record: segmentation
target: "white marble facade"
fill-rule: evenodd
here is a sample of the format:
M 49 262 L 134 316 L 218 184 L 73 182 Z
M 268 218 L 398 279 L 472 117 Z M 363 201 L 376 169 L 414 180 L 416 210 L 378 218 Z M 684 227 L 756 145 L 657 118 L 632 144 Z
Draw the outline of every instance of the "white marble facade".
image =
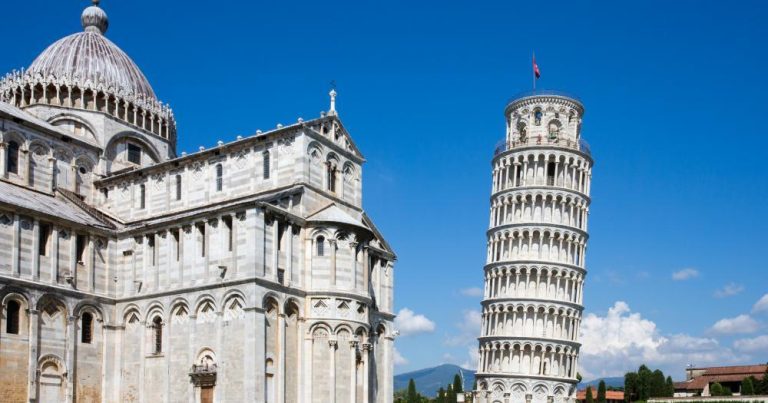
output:
M 511 101 L 505 110 L 507 133 L 504 142 L 497 147 L 493 161 L 493 183 L 485 276 L 485 290 L 482 305 L 482 327 L 479 339 L 479 360 L 475 398 L 477 403 L 552 403 L 574 402 L 580 343 L 578 339 L 582 311 L 586 248 L 592 161 L 588 146 L 581 137 L 581 123 L 584 109 L 579 101 L 563 95 L 538 93 L 526 95 Z
M 145 77 L 128 56 L 106 38 L 107 17 L 96 1 L 82 16 L 84 30 L 54 43 L 25 71 L 10 73 L 0 83 L 0 382 L 1 402 L 355 402 L 391 402 L 393 361 L 393 284 L 395 255 L 362 208 L 362 156 L 336 113 L 334 91 L 330 110 L 318 118 L 283 126 L 187 155 L 176 156 L 176 124 L 171 109 L 158 101 Z

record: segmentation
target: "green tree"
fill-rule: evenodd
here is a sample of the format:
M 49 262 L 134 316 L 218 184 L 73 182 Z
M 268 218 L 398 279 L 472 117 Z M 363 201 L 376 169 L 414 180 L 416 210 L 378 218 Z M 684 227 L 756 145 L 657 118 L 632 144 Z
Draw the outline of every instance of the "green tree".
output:
M 720 383 L 716 382 L 710 385 L 710 395 L 713 396 L 724 396 L 725 394 L 723 386 Z
M 632 402 L 634 398 L 638 396 L 638 374 L 635 372 L 629 372 L 625 374 L 624 386 L 625 398 L 625 402 Z
M 666 386 L 664 374 L 661 370 L 657 369 L 651 373 L 650 384 L 649 397 L 664 397 L 666 394 Z
M 768 364 L 767 364 L 766 371 L 763 376 L 759 383 L 759 387 L 755 388 L 758 395 L 768 395 Z
M 606 385 L 604 380 L 601 380 L 599 383 L 597 395 L 597 402 L 600 403 L 606 403 Z
M 641 365 L 638 370 L 638 388 L 637 399 L 641 401 L 645 401 L 650 398 L 650 394 L 652 373 L 649 368 L 645 365 Z
M 750 376 L 742 380 L 741 385 L 741 394 L 746 396 L 750 396 L 755 394 L 753 379 L 754 378 Z
M 454 390 L 453 389 L 453 385 L 451 384 L 452 385 L 448 385 L 448 387 L 446 395 L 446 403 L 457 403 L 457 396 Z
M 435 401 L 435 403 L 446 403 L 446 398 L 445 389 L 442 387 L 440 387 L 437 394 Z
M 588 386 L 586 390 L 586 403 L 594 403 L 594 399 L 593 397 L 592 390 L 591 386 Z
M 416 388 L 415 381 L 411 378 L 409 381 L 406 396 L 406 402 L 409 403 L 420 403 L 420 397 L 416 390 Z
M 666 379 L 666 386 L 665 395 L 662 397 L 673 397 L 674 395 L 674 383 L 670 375 Z
M 459 393 L 463 393 L 463 385 L 462 380 L 459 374 L 456 374 L 454 378 L 453 384 L 453 388 L 456 393 L 459 394 Z
M 406 397 L 407 389 L 400 389 L 402 390 L 395 391 L 394 394 L 394 402 L 397 403 L 405 403 L 406 401 Z

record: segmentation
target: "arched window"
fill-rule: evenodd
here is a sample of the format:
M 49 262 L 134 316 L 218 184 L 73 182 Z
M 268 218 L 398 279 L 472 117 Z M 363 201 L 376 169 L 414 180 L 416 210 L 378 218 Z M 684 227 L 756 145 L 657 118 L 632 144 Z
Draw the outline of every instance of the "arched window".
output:
M 336 192 L 336 167 L 333 162 L 329 161 L 327 164 L 327 189 L 332 192 Z
M 10 141 L 8 144 L 7 167 L 7 172 L 10 173 L 18 174 L 19 164 L 19 152 L 20 148 L 19 144 L 15 141 Z
M 175 177 L 175 186 L 176 200 L 181 200 L 182 196 L 182 179 L 181 175 L 177 174 Z
M 527 139 L 527 129 L 525 123 L 521 122 L 519 122 L 517 126 L 518 131 L 519 133 L 519 137 L 521 142 L 525 142 Z
M 324 256 L 325 242 L 324 236 L 320 236 L 316 238 L 317 256 Z
M 128 155 L 128 161 L 134 164 L 141 165 L 141 158 L 142 150 L 140 146 L 130 143 L 127 145 Z
M 549 162 L 547 166 L 547 183 L 549 186 L 553 186 L 555 181 L 556 173 L 556 166 L 554 162 Z
M 19 334 L 20 314 L 20 306 L 19 302 L 14 300 L 10 300 L 7 304 L 6 311 L 6 333 L 11 334 Z
M 93 317 L 91 313 L 86 312 L 82 314 L 81 321 L 81 342 L 89 345 L 92 341 L 93 327 Z
M 270 177 L 270 156 L 269 152 L 265 151 L 262 153 L 263 157 L 263 178 L 265 179 L 269 179 Z
M 216 191 L 222 191 L 223 187 L 223 165 L 221 164 L 217 164 L 216 167 Z
M 156 316 L 153 320 L 152 325 L 153 337 L 153 341 L 154 345 L 153 348 L 154 354 L 158 354 L 162 353 L 162 320 L 160 316 Z
M 540 126 L 541 122 L 543 115 L 542 111 L 540 109 L 536 109 L 534 112 L 534 124 L 538 126 L 539 124 Z
M 146 188 L 144 184 L 141 184 L 140 187 L 140 209 L 144 209 L 146 205 Z
M 551 120 L 549 124 L 548 130 L 550 139 L 554 139 L 558 137 L 560 130 L 560 125 L 559 121 L 555 120 Z

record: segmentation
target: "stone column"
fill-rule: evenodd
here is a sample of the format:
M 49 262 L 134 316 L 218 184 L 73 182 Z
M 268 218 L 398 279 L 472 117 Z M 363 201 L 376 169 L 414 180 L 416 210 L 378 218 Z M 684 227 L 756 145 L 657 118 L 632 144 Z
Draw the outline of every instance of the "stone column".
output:
M 277 275 L 279 262 L 279 254 L 278 250 L 279 238 L 279 223 L 276 217 L 272 221 L 272 234 L 273 244 L 271 260 L 272 260 L 272 265 L 271 280 L 276 283 L 278 279 Z
M 288 237 L 287 240 L 288 246 L 287 244 L 286 268 L 286 277 L 284 281 L 286 286 L 291 286 L 292 282 L 293 274 L 293 223 L 289 221 L 286 226 L 287 230 L 286 233 Z
M 77 318 L 76 316 L 68 316 L 68 317 L 65 341 L 66 339 L 66 362 L 67 392 L 66 401 L 70 403 L 74 402 L 74 365 L 75 345 L 77 337 L 77 332 L 76 328 Z
M 33 181 L 31 176 L 32 168 L 31 170 L 32 162 L 32 154 L 29 150 L 25 149 L 24 150 L 20 150 L 20 154 L 23 156 L 24 160 L 23 170 L 25 183 L 29 186 L 33 186 Z
M 358 344 L 358 341 L 353 340 L 349 342 L 350 350 L 350 363 L 349 361 L 351 375 L 350 380 L 350 403 L 356 403 L 356 396 L 357 392 L 356 385 L 357 372 L 356 367 L 356 356 Z
M 310 334 L 306 334 L 304 341 L 304 350 L 307 352 L 304 356 L 304 370 L 300 382 L 303 387 L 303 401 L 308 402 L 312 402 L 312 383 L 313 375 L 312 371 L 313 357 L 313 336 Z
M 29 336 L 29 349 L 28 372 L 29 385 L 28 390 L 29 401 L 33 402 L 37 401 L 37 384 L 38 354 L 39 353 L 37 349 L 38 345 L 39 311 L 35 309 L 28 308 L 29 328 L 28 332 Z
M 12 247 L 12 263 L 11 261 L 12 269 L 12 275 L 16 277 L 20 277 L 20 216 L 17 214 L 13 214 L 13 224 Z
M 352 285 L 351 289 L 356 290 L 358 289 L 358 269 L 359 271 L 358 262 L 358 255 L 357 250 L 358 242 L 351 241 L 349 244 L 352 254 L 353 258 L 352 259 Z
M 6 177 L 7 173 L 7 161 L 6 163 L 7 155 L 7 144 L 4 142 L 0 142 L 0 177 Z
M 40 271 L 40 256 L 39 252 L 40 248 L 40 240 L 41 230 L 39 220 L 35 219 L 33 221 L 33 234 L 32 257 L 32 272 L 33 280 L 37 281 L 39 279 Z
M 278 402 L 285 403 L 285 383 L 286 343 L 286 318 L 284 313 L 277 314 L 277 325 L 278 333 L 277 338 L 279 345 L 279 354 L 277 366 L 277 370 L 275 375 L 277 383 L 277 394 L 276 398 Z
M 363 346 L 362 358 L 364 370 L 363 368 L 363 403 L 370 403 L 370 392 L 369 377 L 370 373 L 369 368 L 369 357 L 371 350 L 371 343 L 364 343 Z
M 328 241 L 331 251 L 331 268 L 330 266 L 331 274 L 331 286 L 334 287 L 337 285 L 337 241 L 334 239 L 329 239 Z
M 336 358 L 337 340 L 330 340 L 328 341 L 330 352 L 329 368 L 330 380 L 329 390 L 330 390 L 329 402 L 335 402 L 336 394 Z
M 57 226 L 53 225 L 51 227 L 51 234 L 50 267 L 50 282 L 55 284 L 58 280 L 58 266 L 59 244 L 59 230 Z
M 86 255 L 87 257 L 86 266 L 86 270 L 88 274 L 88 279 L 87 277 L 88 284 L 87 289 L 90 291 L 94 291 L 95 287 L 95 248 L 94 236 L 88 236 L 88 243 Z
M 364 244 L 363 249 L 363 281 L 364 295 L 368 295 L 370 291 L 369 283 L 370 267 L 370 263 L 368 246 Z

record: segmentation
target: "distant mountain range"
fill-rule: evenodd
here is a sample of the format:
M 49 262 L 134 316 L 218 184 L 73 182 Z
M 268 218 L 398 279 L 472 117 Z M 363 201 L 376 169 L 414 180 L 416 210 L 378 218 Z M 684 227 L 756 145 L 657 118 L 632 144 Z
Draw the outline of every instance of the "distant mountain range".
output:
M 446 388 L 448 384 L 452 384 L 456 374 L 463 373 L 464 381 L 464 390 L 471 388 L 474 382 L 474 377 L 475 371 L 462 368 L 458 366 L 449 364 L 444 364 L 436 367 L 418 370 L 394 376 L 394 389 L 395 391 L 407 388 L 410 379 L 414 379 L 418 392 L 424 396 L 431 397 L 435 397 L 440 387 Z
M 624 388 L 624 377 L 607 377 L 605 378 L 600 378 L 587 382 L 583 382 L 578 385 L 578 390 L 582 390 L 590 386 L 596 391 L 598 387 L 601 380 L 604 380 L 606 384 L 606 387 L 611 387 Z
M 406 389 L 410 379 L 414 379 L 418 392 L 424 396 L 431 397 L 435 397 L 440 387 L 446 388 L 448 384 L 452 384 L 455 375 L 462 371 L 464 378 L 464 391 L 470 389 L 474 383 L 475 371 L 462 368 L 458 366 L 450 364 L 445 364 L 434 367 L 423 369 L 397 375 L 394 378 L 394 391 Z M 624 377 L 606 377 L 580 383 L 577 389 L 582 390 L 590 386 L 596 391 L 601 380 L 605 381 L 607 387 L 624 387 Z

